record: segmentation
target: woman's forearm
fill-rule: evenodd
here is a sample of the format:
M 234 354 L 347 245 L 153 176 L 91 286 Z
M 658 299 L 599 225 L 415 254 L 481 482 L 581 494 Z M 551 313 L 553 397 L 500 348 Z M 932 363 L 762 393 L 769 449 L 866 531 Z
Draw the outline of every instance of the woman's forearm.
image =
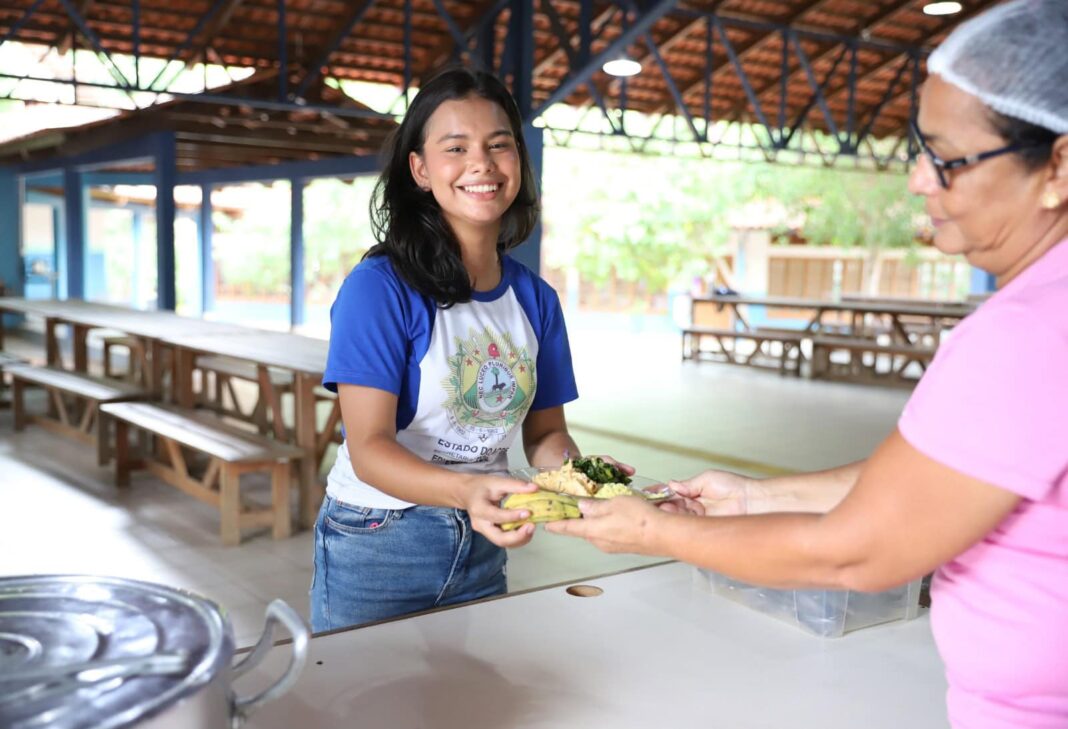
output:
M 470 489 L 471 474 L 460 473 L 425 462 L 392 438 L 385 435 L 371 436 L 359 444 L 346 441 L 355 473 L 359 479 L 396 498 L 416 504 L 457 508 L 465 508 L 465 498 Z
M 779 512 L 800 512 L 825 513 L 837 506 L 857 482 L 865 461 L 859 461 L 854 463 L 832 469 L 814 472 L 794 474 L 767 479 L 750 481 L 747 485 L 747 513 L 756 514 Z
M 784 589 L 803 587 L 849 588 L 849 551 L 838 549 L 825 538 L 825 531 L 818 528 L 824 516 L 817 514 L 780 513 L 755 516 L 705 518 L 692 516 L 673 515 L 650 522 L 649 544 L 651 553 L 665 556 L 728 575 L 739 580 Z
M 581 457 L 581 452 L 567 430 L 554 430 L 545 434 L 536 440 L 525 444 L 524 449 L 528 461 L 532 466 L 546 468 L 557 468 L 568 458 Z

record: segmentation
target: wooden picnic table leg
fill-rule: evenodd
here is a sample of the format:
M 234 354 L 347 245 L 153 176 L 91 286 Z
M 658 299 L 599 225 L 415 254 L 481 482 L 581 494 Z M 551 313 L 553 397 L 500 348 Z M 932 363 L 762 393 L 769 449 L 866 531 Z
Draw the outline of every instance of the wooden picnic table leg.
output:
M 730 305 L 735 316 L 737 320 L 741 323 L 743 327 L 743 331 L 752 331 L 752 329 L 748 322 L 745 318 L 741 313 L 739 309 L 739 305 L 736 303 L 731 303 Z
M 50 366 L 62 367 L 59 345 L 57 335 L 57 325 L 60 323 L 54 318 L 50 317 L 46 317 L 45 323 L 46 335 L 46 362 Z
M 304 451 L 304 457 L 299 460 L 300 524 L 310 529 L 314 525 L 324 493 L 322 486 L 319 481 L 318 462 L 316 457 L 317 445 L 316 410 L 316 401 L 314 389 L 317 383 L 317 377 L 308 373 L 296 372 L 294 384 L 294 426 L 297 443 Z
M 195 367 L 195 352 L 184 347 L 174 347 L 174 354 L 175 362 L 172 387 L 174 391 L 174 397 L 179 407 L 194 408 L 193 377 L 193 371 Z
M 290 503 L 290 465 L 285 462 L 273 464 L 271 471 L 273 521 L 272 526 L 272 538 L 277 539 L 288 538 L 292 534 Z
M 271 413 L 270 419 L 276 439 L 285 442 L 287 437 L 280 397 L 271 380 L 267 365 L 258 364 L 257 369 L 258 381 L 260 389 L 259 401 L 266 404 Z M 312 428 L 314 432 L 314 418 Z
M 72 324 L 73 334 L 72 338 L 74 367 L 74 371 L 83 373 L 88 371 L 88 357 L 87 338 L 89 330 L 88 326 L 77 324 Z
M 910 344 L 911 342 L 907 331 L 897 315 L 891 313 L 890 317 L 891 321 L 891 330 L 896 336 L 902 344 Z
M 812 333 L 818 329 L 822 329 L 822 317 L 825 310 L 818 308 L 813 316 L 808 323 L 804 330 L 806 332 Z

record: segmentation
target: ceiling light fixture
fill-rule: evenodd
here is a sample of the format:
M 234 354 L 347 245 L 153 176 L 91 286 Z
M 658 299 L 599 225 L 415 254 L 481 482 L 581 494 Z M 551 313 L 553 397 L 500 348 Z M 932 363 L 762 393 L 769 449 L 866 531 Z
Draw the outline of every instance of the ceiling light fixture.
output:
M 641 64 L 624 55 L 605 62 L 602 67 L 603 71 L 610 75 L 620 77 L 631 77 L 641 72 Z
M 954 1 L 941 1 L 939 2 L 929 2 L 923 6 L 923 11 L 925 14 L 935 16 L 950 15 L 958 13 L 962 10 L 962 3 Z

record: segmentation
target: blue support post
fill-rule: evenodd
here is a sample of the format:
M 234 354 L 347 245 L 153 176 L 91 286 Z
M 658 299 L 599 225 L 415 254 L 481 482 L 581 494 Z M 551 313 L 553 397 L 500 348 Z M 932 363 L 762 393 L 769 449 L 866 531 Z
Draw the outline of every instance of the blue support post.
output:
M 12 169 L 0 167 L 0 280 L 8 294 L 22 294 L 22 260 L 20 256 L 22 196 L 20 180 Z
M 201 185 L 202 197 L 198 225 L 200 264 L 200 274 L 202 295 L 201 300 L 201 314 L 214 310 L 215 306 L 215 277 L 212 247 L 212 240 L 214 229 L 212 218 L 211 184 L 207 183 Z
M 970 293 L 975 294 L 981 294 L 996 292 L 996 276 L 981 269 L 973 267 L 971 270 L 970 281 Z
M 304 197 L 304 180 L 294 177 L 291 181 L 291 216 L 290 237 L 291 259 L 291 313 L 290 322 L 292 327 L 301 326 L 305 321 L 304 243 L 303 236 Z
M 79 299 L 84 297 L 85 285 L 84 276 L 87 229 L 88 195 L 83 179 L 83 174 L 74 168 L 69 167 L 64 169 L 64 193 L 66 228 L 65 246 L 60 255 L 59 269 L 65 272 L 65 285 L 59 295 L 63 298 Z
M 141 270 L 143 258 L 143 213 L 138 209 L 134 209 L 132 213 L 131 233 L 133 252 L 131 291 L 131 306 L 138 309 L 141 297 L 140 284 L 142 274 Z
M 161 135 L 157 141 L 158 147 L 155 153 L 157 249 L 157 309 L 174 311 L 177 305 L 174 226 L 175 214 L 174 189 L 177 175 L 176 164 L 176 145 L 173 133 Z
M 512 51 L 516 54 L 515 58 L 513 87 L 512 91 L 523 119 L 528 122 L 533 120 L 532 110 L 533 106 L 534 38 L 534 15 L 533 0 L 513 0 L 509 32 Z
M 544 140 L 544 130 L 529 123 L 524 125 L 523 134 L 527 145 L 536 183 L 540 192 L 542 185 L 543 156 Z M 513 250 L 512 256 L 536 273 L 540 273 L 542 225 L 540 221 L 525 242 Z

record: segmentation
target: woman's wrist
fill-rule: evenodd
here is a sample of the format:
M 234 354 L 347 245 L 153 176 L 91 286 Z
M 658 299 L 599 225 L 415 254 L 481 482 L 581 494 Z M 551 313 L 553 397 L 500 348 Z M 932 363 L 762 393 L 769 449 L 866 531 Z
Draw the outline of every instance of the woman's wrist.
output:
M 480 475 L 462 472 L 448 471 L 449 477 L 446 482 L 445 494 L 448 507 L 468 510 L 473 492 L 477 489 Z

